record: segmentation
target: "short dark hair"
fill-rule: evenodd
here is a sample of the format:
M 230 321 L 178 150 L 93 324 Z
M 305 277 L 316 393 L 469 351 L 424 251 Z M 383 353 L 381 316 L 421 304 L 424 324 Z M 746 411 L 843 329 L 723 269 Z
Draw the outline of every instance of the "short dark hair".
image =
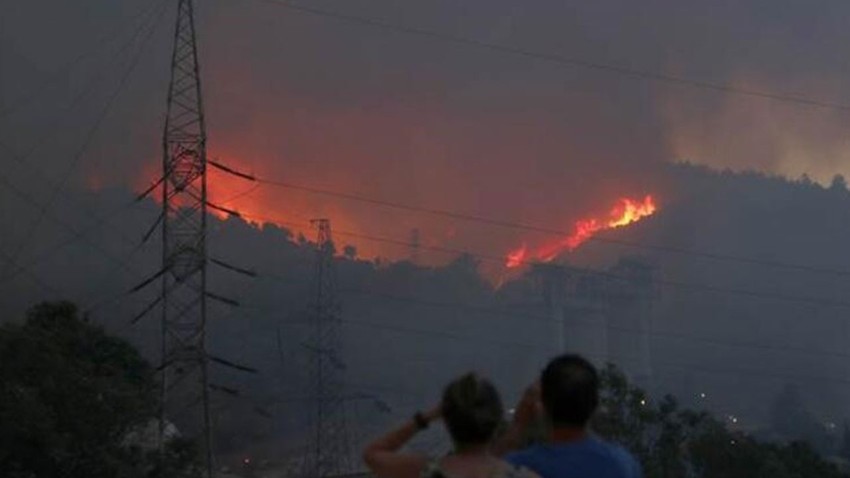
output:
M 566 426 L 583 427 L 587 424 L 594 412 L 599 402 L 599 378 L 595 367 L 588 361 L 579 355 L 571 354 L 565 354 L 552 359 L 542 372 L 540 382 L 542 403 L 553 426 Z
M 468 373 L 451 382 L 445 389 L 442 398 L 442 412 L 445 423 L 452 438 L 456 445 L 474 445 L 483 444 L 491 441 L 504 418 L 504 411 L 501 399 L 497 390 L 492 383 L 473 373 Z

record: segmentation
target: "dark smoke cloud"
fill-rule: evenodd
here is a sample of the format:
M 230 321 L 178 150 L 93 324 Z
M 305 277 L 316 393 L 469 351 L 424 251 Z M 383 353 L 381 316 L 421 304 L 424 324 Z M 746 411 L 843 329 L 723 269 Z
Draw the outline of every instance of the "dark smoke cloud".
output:
M 846 170 L 845 114 L 578 69 L 414 35 L 394 33 L 245 0 L 197 2 L 211 154 L 241 169 L 289 181 L 565 229 L 588 211 L 605 210 L 616 196 L 658 192 L 663 210 L 652 220 L 621 233 L 651 242 L 824 266 L 847 267 L 843 196 L 780 181 L 669 171 L 662 164 L 683 159 L 715 166 L 797 176 L 806 171 L 822 182 Z M 582 2 L 499 0 L 409 2 L 365 1 L 315 1 L 310 6 L 556 55 L 835 102 L 848 102 L 846 1 L 610 1 Z M 53 215 L 76 225 L 91 221 L 84 209 L 108 212 L 157 175 L 172 26 L 166 19 L 68 184 L 72 200 L 60 193 Z M 4 176 L 42 203 L 52 196 L 52 183 L 60 182 L 129 58 L 105 54 L 93 58 L 40 94 L 37 102 L 0 121 L 0 140 L 22 154 L 35 147 L 26 167 L 0 153 Z M 60 63 L 97 42 L 100 32 L 136 11 L 144 2 L 68 2 L 47 0 L 0 5 L 0 106 L 5 107 L 43 82 Z M 672 332 L 837 350 L 846 334 L 842 311 L 682 294 L 664 297 L 661 326 Z M 283 295 L 274 283 L 252 287 L 222 279 L 216 286 L 280 311 L 239 322 L 224 322 L 221 348 L 276 370 L 276 319 L 298 312 L 310 255 L 289 242 L 286 233 L 272 227 L 259 231 L 233 220 L 220 226 L 219 249 L 241 265 L 267 264 L 293 279 Z M 423 244 L 459 247 L 499 255 L 528 237 L 525 233 L 484 228 L 263 187 L 231 206 L 289 220 L 328 215 L 337 228 L 405 240 L 412 227 L 421 229 Z M 143 250 L 130 265 L 136 273 L 109 275 L 114 266 L 100 251 L 80 244 L 35 268 L 35 273 L 81 302 L 123 290 L 156 269 L 157 251 Z M 457 368 L 508 359 L 490 346 L 447 345 L 393 336 L 390 330 L 380 337 L 387 353 L 415 349 L 417 353 L 401 366 L 359 378 L 403 387 L 406 370 L 438 370 L 426 380 L 434 389 Z M 841 283 L 818 278 L 754 272 L 699 262 L 655 258 L 671 278 L 746 288 L 760 286 L 787 294 L 841 297 Z M 713 367 L 780 368 L 779 373 L 843 376 L 843 365 L 806 356 L 739 352 L 669 341 L 657 343 L 659 361 L 708 364 Z M 433 271 L 376 268 L 364 262 L 343 265 L 345 279 L 388 285 L 410 280 L 409 292 L 430 292 L 443 300 L 489 301 L 475 287 L 485 287 L 462 263 Z M 0 247 L 25 262 L 73 235 L 48 218 L 25 243 L 39 209 L 0 185 Z M 717 411 L 736 409 L 742 394 L 754 397 L 740 406 L 758 420 L 761 406 L 782 384 L 782 379 L 725 378 L 667 368 L 661 388 L 687 395 L 707 386 L 718 393 Z M 459 327 L 456 315 L 426 313 L 351 298 L 353 311 L 412 326 Z M 149 205 L 115 224 L 131 241 L 113 232 L 93 239 L 117 256 L 127 255 L 157 212 Z M 3 313 L 16 318 L 29 302 L 51 295 L 26 275 L 5 289 Z M 824 416 L 845 417 L 846 388 L 831 382 L 805 391 Z M 360 347 L 351 368 L 366 371 L 387 362 L 370 341 L 376 336 L 362 330 L 349 336 Z M 149 296 L 100 312 L 116 331 L 127 334 L 126 322 Z M 515 392 L 545 354 L 529 356 L 498 378 Z M 573 260 L 596 266 L 609 265 L 621 251 L 591 245 Z M 518 333 L 513 327 L 495 328 L 480 318 L 464 332 L 511 338 Z M 98 71 L 109 73 L 79 108 L 67 106 Z M 357 241 L 364 255 L 402 256 L 406 251 Z M 227 197 L 251 187 L 219 178 Z M 429 392 L 418 390 L 399 408 L 421 406 Z M 149 346 L 155 324 L 144 323 L 138 342 Z M 288 353 L 299 348 L 296 334 L 286 341 Z M 81 281 L 82 273 L 108 279 Z M 464 291 L 441 290 L 442 281 Z
M 267 176 L 436 206 L 568 228 L 584 212 L 605 207 L 618 195 L 638 195 L 654 188 L 658 163 L 682 159 L 736 169 L 756 169 L 796 176 L 806 171 L 825 182 L 845 164 L 840 114 L 725 95 L 550 63 L 304 13 L 261 2 L 220 0 L 197 5 L 211 153 Z M 394 2 L 310 2 L 310 6 L 544 53 L 840 102 L 846 61 L 838 47 L 848 39 L 841 22 L 850 8 L 840 2 L 820 2 L 817 7 L 797 2 L 546 2 L 478 1 L 460 3 L 444 1 L 400 5 Z M 156 175 L 171 31 L 170 11 L 101 131 L 73 174 L 73 184 L 138 186 Z M 140 4 L 91 3 L 85 10 L 54 1 L 5 6 L 2 54 L 4 104 L 28 91 L 65 59 L 92 46 L 106 26 L 130 15 Z M 5 120 L 3 140 L 22 152 L 39 143 L 32 161 L 58 178 L 118 78 L 111 72 L 101 89 L 66 116 L 57 138 L 43 142 L 48 118 L 69 102 L 91 72 L 115 69 L 102 54 L 64 79 L 29 110 Z M 401 237 L 417 226 L 429 242 L 506 250 L 521 237 L 504 233 L 482 239 L 480 231 L 450 230 L 439 222 L 398 215 L 392 219 L 350 204 L 278 191 L 257 193 L 265 209 L 288 218 L 332 214 L 343 217 L 351 229 Z

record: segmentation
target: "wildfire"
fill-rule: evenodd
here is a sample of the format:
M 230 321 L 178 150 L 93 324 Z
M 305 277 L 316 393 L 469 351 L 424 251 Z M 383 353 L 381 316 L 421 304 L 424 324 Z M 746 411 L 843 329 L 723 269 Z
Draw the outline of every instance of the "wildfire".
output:
M 516 268 L 531 260 L 549 263 L 565 251 L 572 251 L 601 231 L 623 227 L 638 221 L 655 213 L 657 209 L 655 201 L 650 194 L 640 200 L 621 197 L 605 218 L 598 218 L 592 217 L 579 220 L 575 223 L 574 232 L 570 235 L 552 244 L 542 246 L 532 253 L 525 244 L 507 254 L 505 266 L 509 268 Z
M 278 188 L 264 187 L 210 166 L 208 170 L 207 192 L 209 204 L 207 211 L 209 215 L 221 220 L 229 219 L 233 210 L 250 226 L 260 229 L 266 225 L 275 225 L 290 232 L 294 241 L 301 235 L 310 240 L 315 240 L 316 230 L 309 220 L 323 216 L 332 219 L 338 252 L 348 245 L 356 246 L 356 257 L 366 260 L 380 257 L 386 259 L 407 258 L 407 249 L 383 247 L 381 243 L 366 240 L 360 241 L 353 237 L 370 233 L 368 219 L 354 214 L 340 201 L 327 201 L 322 198 Z M 132 187 L 136 191 L 143 191 L 154 185 L 161 174 L 159 170 L 160 164 L 153 159 L 147 162 Z M 256 171 L 253 163 L 245 162 L 235 155 L 217 154 L 215 160 L 237 171 L 265 176 L 265 170 Z M 161 202 L 161 189 L 148 195 L 150 200 Z M 355 184 L 341 183 L 338 187 L 343 190 L 356 188 Z M 431 242 L 429 237 L 423 243 Z
M 520 266 L 526 259 L 528 253 L 528 249 L 526 244 L 522 244 L 524 245 L 518 249 L 508 253 L 506 265 L 508 268 L 512 268 Z

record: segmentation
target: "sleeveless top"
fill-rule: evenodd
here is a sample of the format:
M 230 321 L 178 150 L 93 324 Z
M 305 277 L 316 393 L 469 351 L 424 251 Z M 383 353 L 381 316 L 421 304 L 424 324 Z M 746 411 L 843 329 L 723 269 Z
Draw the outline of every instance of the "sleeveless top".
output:
M 491 474 L 488 478 L 539 478 L 536 474 L 524 467 L 516 467 L 506 462 L 504 466 L 500 467 Z M 431 459 L 426 465 L 420 473 L 420 478 L 463 478 L 447 474 L 440 466 L 439 459 Z

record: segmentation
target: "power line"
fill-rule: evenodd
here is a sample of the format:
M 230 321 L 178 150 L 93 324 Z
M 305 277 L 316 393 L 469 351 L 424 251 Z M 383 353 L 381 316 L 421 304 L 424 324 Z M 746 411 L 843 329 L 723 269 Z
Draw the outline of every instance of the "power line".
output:
M 746 368 L 719 369 L 698 364 L 688 364 L 659 361 L 653 361 L 653 365 L 690 371 L 696 370 L 707 373 L 740 376 L 753 376 L 761 378 L 802 381 L 815 381 L 850 385 L 850 380 L 833 377 L 825 377 L 808 375 L 777 373 L 760 369 Z M 404 334 L 408 334 L 442 338 L 471 342 L 487 343 L 502 346 L 507 345 L 524 349 L 540 350 L 540 345 L 511 341 L 500 341 L 484 339 L 474 336 L 406 327 L 356 319 L 342 319 L 343 323 L 352 324 L 376 329 L 392 331 Z M 607 358 L 599 356 L 591 356 L 595 358 Z
M 23 265 L 10 261 L 16 269 L 0 279 L 0 284 L 13 279 L 22 273 L 26 272 L 38 263 L 54 255 L 64 248 L 80 239 L 84 239 L 91 245 L 102 252 L 108 257 L 112 258 L 120 266 L 130 270 L 126 263 L 114 258 L 102 248 L 89 239 L 87 235 L 96 230 L 129 207 L 137 203 L 133 201 L 123 205 L 101 217 L 96 217 L 95 222 L 85 228 L 79 230 L 52 214 L 48 215 L 53 221 L 67 229 L 72 233 L 71 237 L 52 247 L 40 255 Z M 3 177 L 2 182 L 17 195 L 27 202 L 33 204 L 43 215 L 48 213 L 47 208 L 42 204 L 16 187 L 9 178 Z M 20 157 L 12 151 L 11 157 L 22 164 L 26 164 L 26 157 Z M 152 24 L 145 41 L 149 40 L 157 24 Z M 60 189 L 60 185 L 45 179 L 47 183 L 53 187 L 55 191 Z M 165 10 L 166 1 L 162 1 L 159 5 L 162 9 L 160 16 Z M 121 238 L 130 243 L 135 243 L 122 234 Z M 140 48 L 139 55 L 144 47 L 144 43 Z M 138 249 L 134 248 L 131 257 Z M 39 170 L 40 174 L 44 177 L 44 173 Z M 4 146 L 1 142 L 0 146 Z
M 837 358 L 850 358 L 850 354 L 838 352 L 825 351 L 794 347 L 782 347 L 750 342 L 733 342 L 678 333 L 653 330 L 648 332 L 633 328 L 619 326 L 586 319 L 576 319 L 577 322 L 582 322 L 588 325 L 606 327 L 620 332 L 641 334 L 646 333 L 654 337 L 704 343 L 710 345 L 736 348 L 769 350 L 779 352 L 795 352 L 821 356 L 831 356 Z M 558 322 L 550 316 L 541 315 L 515 311 L 489 308 L 464 303 L 435 301 L 422 298 L 401 296 L 369 290 L 355 290 L 349 289 L 344 292 L 360 295 L 367 295 L 393 301 L 428 307 L 446 308 L 495 316 L 500 316 L 518 320 L 528 319 L 540 322 Z
M 606 327 L 619 332 L 638 334 L 646 333 L 653 337 L 704 344 L 706 345 L 749 350 L 762 350 L 785 353 L 794 353 L 843 359 L 850 358 L 850 354 L 835 351 L 817 350 L 802 347 L 784 346 L 777 346 L 753 342 L 731 341 L 680 333 L 654 330 L 648 331 L 585 319 L 576 318 L 575 321 L 583 323 L 589 326 Z M 342 289 L 343 293 L 379 298 L 391 301 L 426 307 L 443 308 L 506 318 L 514 320 L 530 320 L 540 323 L 552 323 L 558 321 L 550 316 L 514 310 L 490 308 L 467 303 L 432 300 L 420 297 L 402 296 L 373 290 L 355 289 Z M 488 342 L 506 345 L 513 345 L 528 348 L 540 347 L 540 344 L 528 344 L 482 339 L 482 342 Z M 265 273 L 257 276 L 277 280 L 287 280 L 281 276 Z M 434 335 L 445 335 L 450 338 L 457 338 L 457 334 L 438 332 Z
M 90 294 L 89 298 L 82 301 L 83 306 L 82 310 L 90 314 L 107 305 L 110 305 L 127 296 L 127 292 L 122 290 L 122 291 L 116 294 L 107 294 L 101 295 L 99 299 L 92 299 Z M 131 260 L 138 252 L 142 250 L 146 242 L 140 242 L 134 247 L 126 257 L 126 261 Z M 118 270 L 124 266 L 119 263 L 104 275 L 108 284 L 109 278 Z
M 88 130 L 83 142 L 74 155 L 71 162 L 61 176 L 60 181 L 53 186 L 46 204 L 41 205 L 38 213 L 13 256 L 18 256 L 23 248 L 28 244 L 32 236 L 40 225 L 45 215 L 53 206 L 59 194 L 93 141 L 102 124 L 139 62 L 162 17 L 166 11 L 166 3 L 162 2 L 158 13 L 142 38 L 138 49 L 129 61 L 129 65 L 120 78 L 116 87 L 108 98 L 106 103 L 99 112 L 94 123 Z
M 0 279 L 0 283 L 10 280 L 25 272 L 40 262 L 54 255 L 64 248 L 98 229 L 113 217 L 135 203 L 130 203 L 119 207 L 112 212 L 98 218 L 96 214 L 90 213 L 95 219 L 95 223 L 82 230 L 76 231 L 63 221 L 58 222 L 73 232 L 73 236 L 48 250 L 23 265 L 9 254 L 7 262 L 15 269 L 7 275 Z M 56 190 L 60 188 L 59 184 L 54 182 L 40 169 L 29 164 L 27 160 L 35 151 L 38 146 L 44 144 L 46 140 L 43 135 L 27 153 L 20 155 L 6 144 L 0 142 L 0 147 L 6 149 L 12 159 L 22 165 L 32 167 L 47 185 Z M 98 75 L 71 103 L 67 111 L 73 108 L 94 89 L 103 75 Z M 124 52 L 135 40 L 138 35 L 142 32 L 144 27 L 144 23 L 139 25 L 139 29 L 133 34 L 129 42 L 120 48 L 117 54 Z M 23 199 L 39 207 L 43 207 L 28 196 Z M 128 242 L 135 242 L 120 234 L 121 238 Z M 58 122 L 49 127 L 55 131 Z M 28 241 L 22 241 L 20 248 Z M 161 2 L 160 7 L 166 2 Z
M 394 201 L 374 198 L 346 192 L 341 192 L 299 184 L 258 177 L 256 181 L 261 183 L 283 188 L 359 202 L 372 205 L 442 217 L 510 229 L 523 230 L 562 237 L 572 234 L 572 232 L 543 226 L 487 217 L 454 211 L 407 204 Z M 741 263 L 751 265 L 786 269 L 846 277 L 850 277 L 850 271 L 845 270 L 767 260 L 664 245 L 659 245 L 594 236 L 588 241 L 695 257 L 710 260 Z
M 747 291 L 732 290 L 723 288 L 678 282 L 670 282 L 666 284 L 695 289 L 706 290 L 717 293 L 730 293 L 743 294 L 754 297 L 799 302 L 804 302 L 809 304 L 848 307 L 849 303 L 812 298 L 805 298 Z M 667 338 L 697 341 L 720 346 L 766 349 L 786 352 L 790 351 L 818 355 L 826 355 L 845 358 L 847 354 L 814 351 L 809 349 L 799 349 L 791 347 L 780 347 L 750 343 L 741 343 L 735 344 L 713 339 L 700 338 L 682 334 L 675 334 L 659 332 L 652 332 L 653 336 Z M 496 256 L 481 254 L 474 254 L 466 250 L 439 247 L 421 246 L 426 249 L 444 253 L 459 254 L 466 254 L 481 259 L 502 262 L 502 258 Z M 340 235 L 344 235 L 406 247 L 411 246 L 409 242 L 389 238 L 385 238 L 344 231 L 335 231 Z M 395 300 L 418 303 L 425 305 L 436 305 L 444 307 L 456 307 L 460 304 L 435 303 L 413 298 L 391 297 Z M 242 214 L 248 218 L 252 218 L 296 226 L 301 226 L 301 224 L 264 217 Z M 616 278 L 621 278 L 614 275 L 600 271 L 589 271 L 584 272 Z M 499 315 L 518 315 L 515 313 L 503 312 Z M 548 317 L 536 316 L 539 319 L 552 320 Z M 628 332 L 633 330 L 622 328 L 618 329 Z M 84 237 L 79 232 L 75 237 Z M 473 307 L 464 304 L 464 308 Z M 266 277 L 274 277 L 267 274 Z M 527 317 L 529 314 L 521 314 Z M 368 293 L 363 291 L 359 293 Z
M 59 130 L 58 126 L 65 118 L 63 117 L 74 109 L 87 97 L 97 90 L 97 87 L 108 74 L 108 70 L 102 69 L 91 77 L 87 83 L 65 106 L 45 128 L 47 133 L 39 136 L 29 149 L 20 154 L 7 144 L 0 142 L 0 147 L 5 148 L 12 158 L 21 164 L 26 165 L 31 156 L 41 147 L 45 146 L 55 135 Z M 140 23 L 126 42 L 121 45 L 108 60 L 110 64 L 126 57 L 133 46 L 137 43 L 139 36 L 144 34 L 148 19 Z M 167 0 L 163 0 L 158 6 L 162 7 Z
M 524 350 L 540 350 L 541 345 L 512 341 L 504 341 L 485 339 L 480 337 L 433 330 L 421 329 L 382 323 L 366 320 L 345 318 L 341 320 L 343 323 L 375 329 L 395 332 L 403 334 L 424 336 L 473 343 L 483 343 L 501 347 L 507 346 L 514 347 Z M 832 377 L 777 373 L 760 369 L 746 368 L 719 369 L 698 364 L 689 364 L 677 363 L 655 360 L 652 365 L 689 371 L 698 371 L 706 373 L 734 376 L 751 376 L 768 379 L 804 381 L 814 381 L 850 385 L 850 380 Z M 597 359 L 609 357 L 590 356 Z M 627 358 L 619 357 L 620 361 Z
M 850 302 L 817 297 L 796 296 L 778 293 L 754 291 L 746 289 L 729 288 L 711 285 L 664 279 L 656 279 L 656 284 L 675 288 L 752 298 L 806 304 L 809 305 L 840 308 L 850 308 Z M 450 254 L 463 254 L 486 261 L 505 263 L 503 258 L 491 255 L 478 253 L 468 250 L 420 245 L 421 249 Z M 396 239 L 379 237 L 345 231 L 338 231 L 339 235 L 347 236 L 396 245 L 402 247 L 410 247 L 414 245 L 409 242 Z M 283 225 L 290 225 L 296 227 L 304 227 L 303 224 L 252 214 L 240 213 L 241 217 Z M 626 281 L 627 278 L 609 272 L 587 269 L 581 269 L 582 273 Z M 521 264 L 528 265 L 535 265 L 539 263 L 531 261 L 522 261 Z
M 81 240 L 85 240 L 90 246 L 102 251 L 101 247 L 97 246 L 89 236 L 91 234 L 104 226 L 110 225 L 109 222 L 116 217 L 125 213 L 127 209 L 137 205 L 138 201 L 130 201 L 117 207 L 101 217 L 96 217 L 94 221 L 82 229 L 76 229 L 69 223 L 54 216 L 48 217 L 56 223 L 72 233 L 70 237 L 56 244 L 25 263 L 14 263 L 15 270 L 0 278 L 0 285 L 9 281 L 23 273 L 27 273 L 36 265 L 51 258 L 67 247 Z M 36 200 L 19 190 L 14 190 L 8 179 L 0 175 L 0 181 L 17 195 L 37 208 L 41 206 Z M 133 248 L 127 257 L 128 261 L 146 243 L 133 241 L 121 233 L 120 238 L 129 244 L 133 244 Z M 111 226 L 112 230 L 121 232 L 116 227 Z M 107 273 L 107 277 L 114 273 L 114 268 L 112 272 Z M 122 263 L 117 263 L 117 267 L 123 267 Z
M 648 333 L 653 337 L 703 343 L 707 345 L 736 348 L 748 350 L 755 349 L 786 353 L 790 352 L 818 356 L 828 356 L 838 358 L 849 358 L 850 354 L 830 351 L 816 350 L 801 347 L 779 346 L 749 342 L 730 342 L 725 340 L 695 336 L 686 334 L 653 330 Z M 415 297 L 404 297 L 367 290 L 345 290 L 344 292 L 381 297 L 385 299 L 425 306 L 451 308 L 493 315 L 505 316 L 516 319 L 530 319 L 546 321 L 553 321 L 552 317 L 511 311 L 485 308 L 469 304 L 434 301 Z M 462 340 L 466 336 L 440 331 L 424 331 L 360 320 L 345 320 L 345 322 L 358 323 L 362 325 L 399 331 L 408 331 L 412 333 L 425 333 L 430 335 Z M 404 247 L 410 246 L 409 242 L 341 231 L 335 231 L 340 235 L 351 235 L 355 237 L 387 242 Z M 464 253 L 475 257 L 502 261 L 499 257 L 474 255 L 468 251 L 445 248 L 427 248 L 446 253 Z M 502 341 L 480 340 L 484 342 L 489 342 L 534 349 L 537 345 L 518 343 L 510 343 Z M 610 325 L 610 329 L 628 333 L 645 333 L 633 328 Z M 803 298 L 808 304 L 815 300 L 820 305 L 838 305 L 833 301 L 823 302 L 816 299 Z M 279 279 L 283 278 L 270 274 L 259 274 L 260 277 Z M 275 222 L 299 226 L 303 225 L 292 222 L 271 220 Z M 711 287 L 712 292 L 728 292 L 728 290 Z M 599 275 L 621 278 L 605 272 L 598 272 Z M 579 320 L 590 325 L 601 325 L 593 321 Z M 785 300 L 797 300 L 802 299 L 797 297 L 781 297 Z M 692 284 L 675 283 L 682 286 L 697 287 Z M 583 270 L 587 273 L 596 273 L 597 271 Z M 758 294 L 746 290 L 747 295 Z M 781 298 L 771 295 L 764 298 Z M 850 303 L 841 303 L 842 306 L 850 306 Z M 255 216 L 242 214 L 249 218 Z
M 572 234 L 572 232 L 553 228 L 447 210 L 407 204 L 394 201 L 368 197 L 357 194 L 331 190 L 238 173 L 239 176 L 251 181 L 283 188 L 370 204 L 371 205 L 427 214 L 459 220 L 512 229 L 524 230 L 562 237 Z M 737 262 L 750 265 L 787 269 L 845 277 L 850 277 L 850 271 L 808 265 L 766 260 L 743 256 L 731 255 L 664 245 L 659 245 L 594 236 L 587 239 L 590 241 L 701 258 L 718 261 Z M 391 242 L 408 247 L 416 246 L 425 249 L 429 247 L 412 243 L 389 239 L 377 239 L 386 242 Z M 231 201 L 254 192 L 258 188 L 253 188 L 227 200 Z M 243 216 L 250 216 L 262 220 L 270 218 L 239 212 Z M 505 262 L 502 256 L 499 261 Z
M 742 88 L 731 85 L 677 76 L 634 68 L 563 56 L 557 54 L 537 52 L 513 46 L 494 43 L 469 37 L 439 32 L 422 28 L 395 24 L 383 20 L 300 5 L 287 0 L 253 0 L 277 6 L 294 11 L 371 27 L 390 32 L 406 34 L 435 39 L 440 41 L 485 49 L 496 52 L 538 60 L 569 67 L 600 71 L 635 79 L 641 79 L 666 84 L 683 86 L 726 94 L 751 97 L 817 108 L 850 111 L 850 105 L 797 96 L 786 95 L 765 91 Z
M 153 2 L 144 2 L 144 6 L 127 18 L 127 22 L 113 22 L 110 29 L 100 36 L 94 44 L 92 49 L 82 52 L 65 63 L 49 74 L 47 78 L 30 91 L 12 102 L 10 106 L 0 112 L 0 119 L 14 114 L 21 108 L 38 98 L 41 92 L 74 68 L 83 61 L 92 56 L 108 45 L 114 40 L 129 30 L 131 26 L 140 18 L 148 16 L 155 11 L 157 4 Z
M 52 254 L 81 238 L 86 239 L 89 244 L 129 271 L 127 263 L 113 255 L 87 238 L 86 234 L 98 228 L 110 218 L 122 211 L 132 203 L 118 208 L 112 213 L 98 219 L 94 225 L 83 231 L 79 231 L 67 222 L 55 216 L 50 210 L 52 202 L 61 190 L 63 184 L 74 167 L 70 167 L 62 182 L 52 185 L 53 194 L 47 204 L 43 204 L 20 189 L 8 178 L 0 175 L 0 181 L 22 199 L 36 207 L 38 214 L 36 224 L 45 216 L 50 217 L 55 222 L 69 230 L 73 234 L 71 238 L 54 247 L 45 254 L 23 267 L 16 265 L 17 269 L 1 279 L 0 283 L 7 282 L 21 273 L 26 271 L 43 258 Z M 135 55 L 131 60 L 129 66 L 94 125 L 90 130 L 85 142 L 78 152 L 74 159 L 74 165 L 87 148 L 94 134 L 100 124 L 137 64 L 148 42 L 156 29 L 158 23 L 156 19 L 149 27 Z M 165 13 L 167 3 L 164 1 L 159 4 L 161 8 L 157 20 Z M 12 158 L 25 164 L 25 159 L 14 154 Z M 26 236 L 30 235 L 36 229 L 34 225 Z M 28 242 L 28 237 L 22 243 L 21 248 Z
M 754 298 L 794 302 L 821 306 L 850 308 L 850 302 L 840 301 L 822 298 L 784 295 L 786 294 L 760 292 L 743 289 L 732 289 L 703 284 L 698 284 L 669 280 L 656 280 L 660 284 L 674 287 L 713 293 L 728 294 Z M 502 257 L 443 247 L 424 246 L 419 245 L 424 249 L 451 254 L 466 254 L 479 259 L 502 263 L 504 259 Z M 379 237 L 351 232 L 336 230 L 337 234 L 379 242 L 387 243 L 406 248 L 414 245 L 410 242 L 389 238 Z M 301 227 L 307 226 L 307 223 L 301 224 L 289 221 L 283 221 L 273 218 L 241 213 L 246 218 Z M 625 278 L 609 272 L 581 269 L 583 273 L 615 279 L 625 280 Z M 668 338 L 683 338 L 683 336 L 668 334 Z M 789 348 L 769 347 L 760 348 L 772 348 L 778 350 L 789 350 Z M 813 351 L 803 349 L 796 351 L 818 353 Z M 523 261 L 524 264 L 532 265 L 535 263 L 528 261 Z M 753 347 L 755 344 L 744 344 L 745 347 Z M 841 357 L 850 357 L 850 355 L 836 354 Z M 714 341 L 715 345 L 721 345 L 721 342 Z M 260 178 L 256 181 L 265 181 Z
M 697 364 L 683 364 L 658 361 L 653 361 L 653 366 L 658 365 L 673 368 L 678 368 L 690 371 L 698 370 L 710 373 L 716 373 L 730 375 L 742 375 L 782 379 L 807 380 L 838 383 L 850 385 L 850 380 L 831 377 L 824 377 L 807 375 L 785 374 L 750 368 L 718 369 Z M 511 341 L 493 341 L 465 335 L 396 326 L 389 324 L 383 324 L 366 321 L 345 319 L 343 322 L 402 333 L 440 337 L 471 342 L 479 342 L 497 345 L 508 345 L 527 349 L 540 350 L 541 345 L 537 345 Z M 606 357 L 594 356 L 594 358 L 608 358 Z
M 88 242 L 90 246 L 102 253 L 106 257 L 117 263 L 121 264 L 125 269 L 130 270 L 129 265 L 122 259 L 114 255 L 77 230 L 69 223 L 53 215 L 48 212 L 49 217 L 56 223 L 71 232 L 75 237 L 84 239 Z M 43 210 L 44 206 L 25 192 L 20 189 L 5 176 L 0 175 L 0 184 L 4 185 L 16 195 L 39 210 Z M 20 268 L 9 276 L 0 278 L 0 284 L 7 282 L 19 274 L 28 270 L 33 265 L 29 263 L 28 267 Z M 67 243 L 60 244 L 59 248 L 64 247 Z
M 545 350 L 546 346 L 542 344 L 527 343 L 514 341 L 509 341 L 479 337 L 474 337 L 466 335 L 442 331 L 413 328 L 383 323 L 367 320 L 346 318 L 341 320 L 343 323 L 364 326 L 369 328 L 421 335 L 451 339 L 467 342 L 473 342 L 484 343 L 500 347 L 515 347 L 527 350 Z
M 54 137 L 62 120 L 62 116 L 58 116 L 55 121 L 47 126 L 48 134 L 43 135 L 24 154 L 19 154 L 12 148 L 0 140 L 0 147 L 6 150 L 9 156 L 15 161 L 22 165 L 31 167 L 41 176 L 46 184 L 55 190 L 60 189 L 60 185 L 54 182 L 40 169 L 29 164 L 28 160 L 40 146 L 44 146 L 50 139 Z M 105 75 L 106 71 L 100 71 L 79 94 L 75 96 L 62 113 L 69 113 L 75 107 L 86 97 L 92 93 Z M 148 19 L 141 22 L 125 44 L 121 45 L 109 62 L 113 62 L 126 54 L 128 49 L 136 42 L 138 37 L 143 33 Z M 23 271 L 15 259 L 19 256 L 20 249 L 27 243 L 29 239 L 24 239 L 15 252 L 7 262 L 14 267 L 18 267 L 18 271 L 11 273 L 12 277 Z M 167 0 L 163 0 L 158 6 L 163 7 Z M 149 11 L 145 10 L 145 13 L 153 13 L 153 8 Z M 31 265 L 38 261 L 31 261 Z
M 31 271 L 28 271 L 30 276 L 38 287 L 56 296 L 63 296 L 58 289 L 50 285 L 40 278 L 38 275 Z M 15 264 L 15 259 L 7 254 L 5 251 L 0 250 L 0 256 L 5 259 L 7 263 L 11 264 Z
M 474 335 L 467 335 L 444 331 L 431 330 L 384 323 L 366 319 L 346 317 L 340 320 L 342 323 L 374 329 L 394 332 L 402 334 L 424 336 L 473 343 L 479 343 L 502 347 L 508 346 L 523 350 L 540 350 L 542 345 L 516 341 L 489 339 Z M 810 381 L 850 385 L 850 380 L 842 378 L 772 372 L 768 370 L 749 368 L 716 368 L 700 364 L 671 362 L 654 360 L 653 366 L 677 369 L 691 372 L 695 371 L 712 374 L 731 376 L 749 376 L 763 379 L 789 381 Z M 693 339 L 718 345 L 784 351 L 798 351 L 818 355 L 819 352 L 806 349 L 782 348 L 753 344 L 738 343 L 734 344 L 688 336 L 680 336 L 689 340 Z M 525 314 L 518 314 L 464 304 L 460 304 L 463 310 L 473 310 L 491 315 L 512 315 L 516 317 L 531 317 L 540 320 L 554 320 L 550 317 Z M 457 304 L 423 300 L 407 297 L 396 296 L 396 300 L 412 304 L 455 308 Z M 275 308 L 267 308 L 247 305 L 246 308 L 274 314 L 280 312 Z M 846 357 L 846 354 L 824 352 L 823 355 L 833 355 L 837 357 Z M 629 357 L 614 357 L 614 362 L 631 360 Z M 606 359 L 612 357 L 591 356 L 596 359 Z M 309 325 L 305 322 L 297 322 L 296 325 Z M 673 338 L 674 334 L 664 334 L 663 336 Z M 661 336 L 653 330 L 650 335 Z M 358 291 L 364 294 L 372 294 L 367 291 Z

